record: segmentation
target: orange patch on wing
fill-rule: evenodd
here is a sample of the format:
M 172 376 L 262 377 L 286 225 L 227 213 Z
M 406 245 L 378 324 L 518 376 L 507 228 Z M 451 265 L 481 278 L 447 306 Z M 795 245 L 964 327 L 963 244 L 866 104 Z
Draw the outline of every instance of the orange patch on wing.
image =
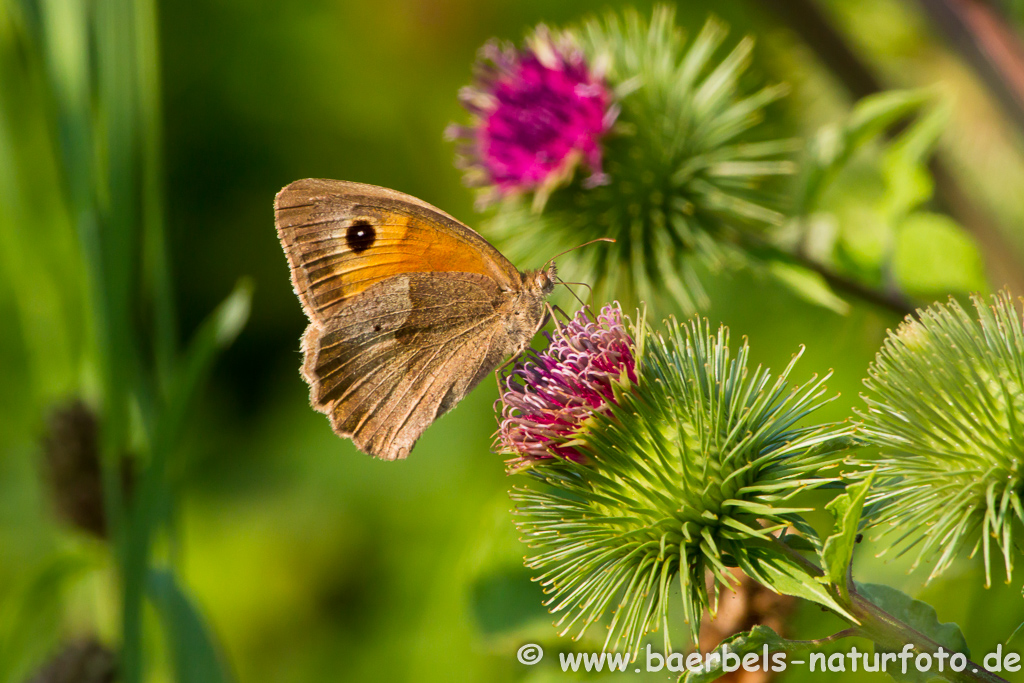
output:
M 494 263 L 474 245 L 444 225 L 416 216 L 374 207 L 356 206 L 340 215 L 333 211 L 326 215 L 325 206 L 314 204 L 278 207 L 278 225 L 293 272 L 296 289 L 313 316 L 329 318 L 341 303 L 379 282 L 403 273 L 422 272 L 468 272 L 496 278 L 501 276 L 499 265 Z M 347 233 L 354 229 L 368 229 L 373 231 L 372 243 L 361 250 L 354 249 Z

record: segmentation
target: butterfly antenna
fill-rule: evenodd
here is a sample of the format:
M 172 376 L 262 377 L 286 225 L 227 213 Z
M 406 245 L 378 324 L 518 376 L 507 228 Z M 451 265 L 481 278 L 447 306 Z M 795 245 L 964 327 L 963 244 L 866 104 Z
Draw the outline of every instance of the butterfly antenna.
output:
M 545 267 L 546 271 L 556 259 L 572 251 L 598 242 L 606 242 L 615 243 L 615 239 L 604 237 L 600 238 L 597 238 L 571 248 L 564 251 L 551 258 Z

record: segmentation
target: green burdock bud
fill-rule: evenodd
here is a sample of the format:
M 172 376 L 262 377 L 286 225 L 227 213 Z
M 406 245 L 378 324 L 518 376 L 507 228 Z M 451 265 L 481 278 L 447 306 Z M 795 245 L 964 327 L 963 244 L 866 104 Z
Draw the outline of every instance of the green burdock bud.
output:
M 55 512 L 66 523 L 101 539 L 107 539 L 109 533 L 104 505 L 103 490 L 99 445 L 99 421 L 94 411 L 80 399 L 72 399 L 53 408 L 48 417 L 46 430 L 42 438 L 42 454 L 41 471 L 50 491 Z M 129 498 L 134 483 L 133 460 L 129 457 L 123 457 L 120 464 L 122 495 Z
M 982 549 L 988 585 L 993 542 L 1002 553 L 1008 581 L 1012 572 L 1014 520 L 1024 521 L 1021 499 L 1024 462 L 1024 332 L 1021 317 L 1008 293 L 1001 293 L 988 304 L 980 296 L 971 297 L 978 318 L 974 320 L 955 300 L 921 310 L 919 321 L 908 318 L 887 340 L 869 370 L 863 436 L 881 449 L 880 455 L 860 454 L 856 463 L 877 470 L 874 487 L 867 501 L 874 503 L 873 524 L 897 538 L 904 551 L 918 546 L 917 563 L 938 558 L 929 580 L 946 570 L 961 551 L 969 546 L 971 555 Z
M 674 22 L 673 9 L 658 7 L 649 23 L 632 10 L 555 33 L 541 26 L 521 50 L 489 44 L 482 52 L 477 86 L 463 92 L 463 101 L 474 117 L 471 126 L 450 128 L 451 136 L 462 140 L 460 164 L 467 168 L 467 182 L 482 187 L 487 200 L 503 199 L 485 228 L 516 262 L 558 252 L 602 236 L 616 239 L 615 245 L 587 250 L 566 261 L 565 274 L 632 303 L 668 295 L 687 311 L 706 299 L 695 266 L 716 267 L 743 254 L 736 244 L 744 231 L 759 232 L 782 221 L 782 215 L 769 207 L 774 195 L 763 187 L 765 179 L 794 172 L 794 164 L 784 157 L 796 149 L 792 140 L 757 140 L 748 133 L 764 118 L 764 107 L 784 94 L 786 88 L 776 85 L 749 92 L 738 82 L 752 60 L 753 40 L 747 37 L 730 50 L 723 50 L 727 32 L 721 23 L 712 19 L 688 45 Z M 581 164 L 589 173 L 573 172 Z
M 47 429 L 43 439 L 43 473 L 51 491 L 53 503 L 57 513 L 66 522 L 97 537 L 106 538 L 107 526 L 104 510 L 98 436 L 98 419 L 94 412 L 80 400 L 72 400 L 53 409 L 49 415 Z
M 745 342 L 734 359 L 725 327 L 713 335 L 706 320 L 683 325 L 670 320 L 664 333 L 652 334 L 643 322 L 627 325 L 618 307 L 607 306 L 595 320 L 585 309 L 553 333 L 548 351 L 532 352 L 510 371 L 503 396 L 499 449 L 511 457 L 510 468 L 531 475 L 536 485 L 512 490 L 525 542 L 539 551 L 526 561 L 551 597 L 547 604 L 553 613 L 562 613 L 560 632 L 581 634 L 611 609 L 606 648 L 625 647 L 636 653 L 643 635 L 664 625 L 665 649 L 670 648 L 667 629 L 670 590 L 677 580 L 682 589 L 682 609 L 695 643 L 704 609 L 717 609 L 705 583 L 705 570 L 713 573 L 712 596 L 723 586 L 737 583 L 730 569 L 737 566 L 760 583 L 781 590 L 798 575 L 817 583 L 777 538 L 796 532 L 816 540 L 790 499 L 796 494 L 831 481 L 822 472 L 840 463 L 850 429 L 835 425 L 803 426 L 803 419 L 826 401 L 823 379 L 812 379 L 804 389 L 788 389 L 787 379 L 799 354 L 776 380 L 762 367 L 749 372 Z

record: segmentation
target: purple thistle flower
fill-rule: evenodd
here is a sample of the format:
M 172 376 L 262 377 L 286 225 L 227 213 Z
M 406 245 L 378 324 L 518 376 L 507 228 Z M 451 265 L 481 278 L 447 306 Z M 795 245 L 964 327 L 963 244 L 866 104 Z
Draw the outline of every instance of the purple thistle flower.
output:
M 562 325 L 554 335 L 548 334 L 549 346 L 544 352 L 528 350 L 524 361 L 518 362 L 505 378 L 505 389 L 501 397 L 502 415 L 498 438 L 502 451 L 516 456 L 506 462 L 510 471 L 522 469 L 535 461 L 561 457 L 580 462 L 586 458 L 573 447 L 565 444 L 579 432 L 582 424 L 588 417 L 615 402 L 613 384 L 617 382 L 637 382 L 634 342 L 626 330 L 621 309 L 616 305 L 606 305 L 594 321 L 582 308 L 571 321 Z
M 571 178 L 577 164 L 584 163 L 592 173 L 587 182 L 592 185 L 607 182 L 601 171 L 602 151 L 599 140 L 610 129 L 619 111 L 612 103 L 612 94 L 600 73 L 591 67 L 567 35 L 556 42 L 545 26 L 541 25 L 523 50 L 492 41 L 481 49 L 476 70 L 477 84 L 460 91 L 460 101 L 475 117 L 471 127 L 451 125 L 445 135 L 460 141 L 458 166 L 466 169 L 465 181 L 470 185 L 491 187 L 482 197 L 483 204 L 501 197 L 532 191 L 543 199 L 556 187 Z

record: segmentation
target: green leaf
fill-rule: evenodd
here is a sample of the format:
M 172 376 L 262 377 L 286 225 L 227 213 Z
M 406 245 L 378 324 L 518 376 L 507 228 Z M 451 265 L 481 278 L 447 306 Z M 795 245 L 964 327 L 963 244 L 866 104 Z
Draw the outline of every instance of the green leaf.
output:
M 147 588 L 148 594 L 156 608 L 165 633 L 175 672 L 176 683 L 228 683 L 234 679 L 223 664 L 221 656 L 205 621 L 178 586 L 172 574 L 165 570 L 151 570 L 148 575 Z
M 916 113 L 924 107 L 935 102 L 935 92 L 929 89 L 892 90 L 866 96 L 856 103 L 846 126 L 846 130 L 849 141 L 856 148 L 884 133 L 889 127 L 906 117 Z
M 33 576 L 28 577 L 22 585 L 11 587 L 0 607 L 0 682 L 22 681 L 27 679 L 32 668 L 39 664 L 56 643 L 59 635 L 63 604 L 68 587 L 85 573 L 97 566 L 95 559 L 80 554 L 60 554 L 46 561 Z
M 841 315 L 848 313 L 850 308 L 849 304 L 834 293 L 823 277 L 819 274 L 799 265 L 777 260 L 769 263 L 767 268 L 772 277 L 801 299 L 808 302 L 831 310 Z
M 851 562 L 862 515 L 863 506 L 874 476 L 873 471 L 861 482 L 848 487 L 847 492 L 837 497 L 827 504 L 826 509 L 833 515 L 835 532 L 826 539 L 822 549 L 821 556 L 825 574 L 821 579 L 839 587 L 843 595 L 848 594 L 847 577 L 847 570 Z
M 881 584 L 857 584 L 856 588 L 859 594 L 892 616 L 902 621 L 915 630 L 939 644 L 948 651 L 962 653 L 969 658 L 970 652 L 959 625 L 951 622 L 943 623 L 939 622 L 936 612 L 931 605 L 915 599 L 896 589 Z M 908 667 L 908 673 L 902 674 L 899 668 L 890 669 L 889 673 L 898 681 L 905 681 L 909 683 L 926 683 L 934 676 L 926 672 L 918 672 L 915 667 Z M 877 643 L 875 648 L 880 652 L 896 652 Z
M 895 123 L 934 102 L 934 94 L 927 90 L 904 90 L 885 92 L 863 98 L 855 106 L 848 120 L 842 125 L 830 125 L 821 129 L 810 141 L 803 165 L 803 173 L 797 188 L 796 215 L 803 216 L 813 211 L 824 189 L 834 176 L 857 152 L 876 139 Z
M 746 574 L 778 593 L 803 598 L 819 604 L 856 623 L 856 619 L 840 606 L 808 566 L 791 556 L 774 549 L 766 541 L 752 540 L 745 543 L 746 552 L 736 553 L 736 561 Z
M 124 581 L 123 609 L 126 635 L 125 657 L 128 661 L 125 678 L 131 681 L 141 680 L 141 608 L 144 589 L 148 587 L 149 548 L 153 532 L 158 526 L 160 516 L 171 509 L 171 486 L 167 472 L 168 461 L 176 447 L 190 407 L 214 361 L 217 351 L 231 343 L 243 327 L 250 311 L 252 284 L 243 279 L 235 289 L 202 324 L 194 336 L 177 370 L 166 404 L 157 421 L 151 446 L 150 461 L 146 469 L 136 497 L 138 501 L 130 518 L 123 563 Z
M 531 572 L 520 564 L 498 568 L 477 578 L 472 587 L 470 597 L 472 610 L 482 633 L 489 636 L 514 632 L 527 625 L 541 619 L 549 619 L 549 611 L 543 606 L 544 595 L 538 584 L 531 579 Z
M 901 288 L 908 293 L 929 296 L 950 291 L 963 292 L 982 290 L 987 288 L 983 259 L 976 245 L 958 224 L 947 216 L 924 212 L 914 212 L 900 224 L 896 242 L 893 269 Z
M 153 444 L 153 462 L 163 460 L 172 452 L 181 434 L 189 409 L 212 366 L 218 352 L 232 343 L 246 323 L 250 312 L 253 286 L 250 280 L 242 278 L 228 297 L 207 317 L 193 337 L 178 366 L 166 405 L 158 421 Z
M 887 188 L 881 209 L 893 220 L 899 220 L 932 196 L 934 183 L 926 163 L 948 122 L 949 116 L 949 104 L 941 103 L 920 117 L 897 137 L 886 152 L 882 165 L 882 169 Z
M 813 647 L 810 641 L 791 641 L 783 638 L 766 626 L 758 625 L 749 631 L 736 634 L 722 641 L 715 651 L 721 653 L 724 647 L 728 647 L 729 652 L 736 654 L 741 661 L 745 654 L 757 652 L 770 654 L 783 652 L 788 655 L 806 651 Z M 688 670 L 679 677 L 679 683 L 708 683 L 726 674 L 724 658 L 719 658 L 711 668 L 699 670 Z M 759 661 L 759 667 L 763 665 L 763 661 Z M 769 669 L 773 665 L 769 662 Z

